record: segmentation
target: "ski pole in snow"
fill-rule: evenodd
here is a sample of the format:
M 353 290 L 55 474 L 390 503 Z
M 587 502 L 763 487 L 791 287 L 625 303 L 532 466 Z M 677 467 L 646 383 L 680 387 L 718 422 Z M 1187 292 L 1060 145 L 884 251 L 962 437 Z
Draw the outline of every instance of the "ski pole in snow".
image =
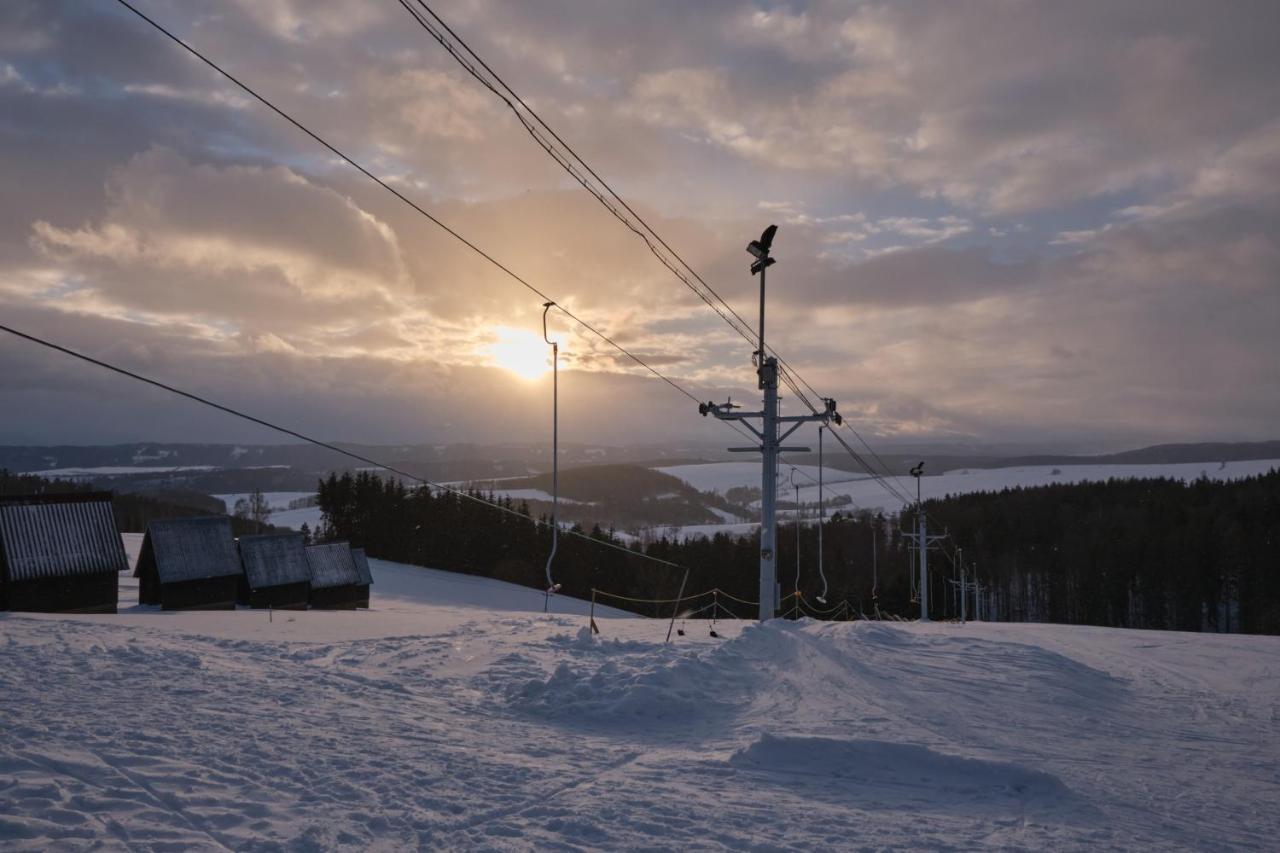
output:
M 545 568 L 547 591 L 544 601 L 544 612 L 548 610 L 549 596 L 559 590 L 559 585 L 554 582 L 551 571 L 552 564 L 556 553 L 558 538 L 557 512 L 558 508 L 558 343 L 549 339 L 547 332 L 547 315 L 551 307 L 555 306 L 554 302 L 549 301 L 544 304 L 543 324 L 544 340 L 552 347 L 553 365 L 553 479 L 551 524 L 552 528 L 552 544 Z

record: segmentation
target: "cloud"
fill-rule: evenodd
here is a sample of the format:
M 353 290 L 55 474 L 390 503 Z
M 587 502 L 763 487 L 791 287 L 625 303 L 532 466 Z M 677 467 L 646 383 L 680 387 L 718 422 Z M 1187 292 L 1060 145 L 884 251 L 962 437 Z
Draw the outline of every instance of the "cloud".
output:
M 812 383 L 840 400 L 870 434 L 1015 439 L 1047 435 L 1097 438 L 1270 437 L 1280 410 L 1255 389 L 1275 386 L 1280 158 L 1274 103 L 1280 60 L 1269 39 L 1280 12 L 1273 3 L 1194 4 L 842 3 L 760 6 L 726 0 L 531 4 L 496 0 L 449 9 L 450 22 L 754 326 L 757 292 L 742 246 L 770 220 L 782 225 L 769 282 L 769 337 Z M 342 438 L 501 433 L 493 412 L 516 421 L 543 393 L 486 366 L 485 346 L 498 326 L 539 331 L 542 297 L 521 286 L 113 5 L 17 0 L 0 10 L 0 312 L 86 348 L 331 428 Z M 752 396 L 751 348 L 540 151 L 517 121 L 394 5 L 242 0 L 207 14 L 162 1 L 149 10 L 551 298 L 700 393 Z M 686 433 L 686 400 L 576 323 L 553 319 L 575 387 L 574 429 L 620 430 L 603 412 L 637 414 L 619 436 Z M 80 407 L 108 405 L 122 441 L 152 423 L 189 436 L 191 424 L 147 396 L 121 403 L 69 369 L 42 367 L 43 387 L 10 376 L 4 401 L 32 414 L 23 435 L 99 422 L 68 416 Z

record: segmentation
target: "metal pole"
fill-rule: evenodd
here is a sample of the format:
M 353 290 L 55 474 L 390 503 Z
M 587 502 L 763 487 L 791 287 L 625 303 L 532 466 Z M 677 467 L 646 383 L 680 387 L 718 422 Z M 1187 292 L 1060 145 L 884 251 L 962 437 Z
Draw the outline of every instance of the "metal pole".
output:
M 960 557 L 960 563 L 959 567 L 960 577 L 960 618 L 961 624 L 965 623 L 967 619 L 967 598 L 966 575 L 964 565 L 962 559 L 962 550 L 957 549 Z
M 763 371 L 766 357 L 765 348 L 765 311 L 766 289 L 765 285 L 767 265 L 762 265 L 760 271 L 760 297 L 759 314 L 758 367 L 759 386 L 762 390 L 765 386 L 766 378 Z
M 552 547 L 545 566 L 545 573 L 547 585 L 547 595 L 544 599 L 544 613 L 548 609 L 549 597 L 557 588 L 552 576 L 551 569 L 558 545 L 558 525 L 557 521 L 558 511 L 558 343 L 548 339 L 546 323 L 548 310 L 556 303 L 547 301 L 544 305 L 543 325 L 544 329 L 544 340 L 552 346 L 553 354 L 553 473 L 553 503 L 551 515 L 552 537 Z
M 818 508 L 818 569 L 823 585 L 822 592 L 818 597 L 818 601 L 825 605 L 828 588 L 828 583 L 825 575 L 823 563 L 823 529 L 825 521 L 824 498 L 823 486 L 824 482 L 823 451 L 823 432 L 826 425 L 820 425 L 818 429 L 819 441 L 819 477 Z
M 801 569 L 801 561 L 800 557 L 801 545 L 801 525 L 800 502 L 800 489 L 799 484 L 795 483 L 794 477 L 795 471 L 793 466 L 792 473 L 792 482 L 795 495 L 795 519 L 796 541 L 796 574 L 794 588 L 797 594 L 797 602 L 799 598 L 799 588 Z
M 762 423 L 762 513 L 760 546 L 759 619 L 763 621 L 774 617 L 778 605 L 776 579 L 776 507 L 777 485 L 778 429 L 777 363 L 774 357 L 763 358 L 760 375 L 764 391 Z M 763 270 L 760 293 L 764 293 Z
M 688 576 L 689 571 L 687 568 L 684 573 L 670 622 L 668 631 L 665 642 L 669 643 L 674 624 L 675 619 L 679 613 L 680 603 Z
M 918 498 L 917 502 L 918 524 L 919 575 L 920 622 L 929 622 L 928 597 L 928 582 L 927 561 L 928 543 L 926 519 L 922 507 L 920 485 L 922 477 L 917 476 Z

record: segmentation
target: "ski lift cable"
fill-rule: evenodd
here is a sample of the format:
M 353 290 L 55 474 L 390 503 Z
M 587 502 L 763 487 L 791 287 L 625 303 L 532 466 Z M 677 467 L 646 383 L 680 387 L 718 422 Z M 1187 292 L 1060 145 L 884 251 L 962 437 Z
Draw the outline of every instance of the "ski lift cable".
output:
M 53 342 L 0 324 L 0 330 L 30 342 L 37 344 L 102 368 L 280 433 L 328 450 L 372 467 L 390 472 L 440 492 L 445 492 L 520 518 L 532 521 L 527 515 L 474 494 L 439 483 L 388 464 L 247 413 L 204 397 L 71 349 Z M 569 535 L 645 560 L 670 567 L 684 569 L 683 565 L 646 554 L 569 529 L 564 531 Z
M 721 317 L 730 327 L 750 342 L 754 342 L 752 326 L 708 283 L 591 166 L 470 47 L 424 0 L 416 1 L 435 23 L 413 8 L 407 0 L 397 0 L 420 26 L 448 52 L 462 68 L 504 103 L 535 141 L 564 169 L 616 218 L 641 238 L 652 254 Z M 770 347 L 773 353 L 786 368 L 784 360 Z M 803 392 L 795 388 L 797 396 L 804 399 Z M 681 268 L 691 274 L 694 280 L 690 280 Z M 593 186 L 587 175 L 600 185 Z M 573 164 L 579 164 L 586 175 Z M 551 139 L 542 134 L 544 129 Z M 659 246 L 671 257 L 664 255 Z
M 754 342 L 752 326 L 628 204 L 538 113 L 423 0 L 415 0 L 426 15 L 413 8 L 407 0 L 397 1 L 428 34 L 438 42 L 463 69 L 504 103 L 535 141 L 564 169 L 616 218 L 641 238 L 654 256 L 696 294 L 732 328 L 749 342 Z M 813 386 L 783 359 L 772 346 L 768 349 L 779 361 L 781 379 L 814 414 L 818 410 L 797 383 L 802 384 L 814 396 L 821 397 Z M 876 459 L 890 476 L 895 476 L 855 428 L 846 421 L 845 425 Z M 659 250 L 654 240 L 697 281 L 697 285 Z M 575 162 L 600 185 L 598 189 L 574 166 Z M 879 474 L 869 465 L 862 463 L 875 478 L 883 483 Z M 623 215 L 618 206 L 624 209 L 635 221 Z M 898 485 L 905 493 L 906 487 L 898 479 Z M 702 290 L 714 297 L 715 304 Z
M 552 301 L 550 297 L 402 193 L 297 120 L 169 30 L 125 0 L 116 0 L 119 4 L 301 131 L 332 153 L 463 244 L 508 276 L 545 300 Z M 623 347 L 606 334 L 560 305 L 566 315 L 649 372 L 695 402 L 700 402 L 697 397 L 658 371 L 641 358 Z M 837 435 L 845 449 L 893 494 L 893 489 Z M 784 380 L 802 400 L 806 398 L 787 376 L 786 363 L 779 358 L 783 365 Z M 635 552 L 616 546 L 609 546 L 631 553 Z
M 342 161 L 388 192 L 510 278 L 545 301 L 554 301 L 551 297 L 459 232 L 455 230 L 423 207 L 289 114 L 161 24 L 138 9 L 127 0 L 116 0 L 116 2 L 277 115 L 312 139 Z M 624 347 L 598 328 L 557 303 L 559 310 L 576 323 L 651 374 L 664 382 L 693 402 L 702 403 L 699 397 L 659 371 L 642 358 Z M 742 435 L 749 436 L 735 424 L 731 424 Z

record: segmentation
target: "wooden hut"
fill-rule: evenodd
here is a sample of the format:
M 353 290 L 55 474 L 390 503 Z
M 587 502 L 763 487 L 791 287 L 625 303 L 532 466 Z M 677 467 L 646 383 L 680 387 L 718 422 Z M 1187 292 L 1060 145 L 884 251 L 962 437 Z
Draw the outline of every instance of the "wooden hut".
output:
M 156 520 L 148 524 L 135 574 L 140 580 L 139 601 L 144 604 L 159 604 L 164 610 L 207 609 L 234 609 L 242 570 L 233 537 L 229 518 L 223 516 Z
M 117 612 L 119 572 L 128 569 L 128 560 L 114 519 L 110 493 L 61 494 L 0 497 L 0 609 L 35 612 L 113 613 Z
M 310 571 L 304 550 L 305 544 L 300 532 L 241 536 L 239 540 L 239 551 L 244 570 L 239 582 L 238 603 L 256 608 L 307 609 L 310 588 Z
M 348 542 L 340 542 L 308 546 L 305 551 L 310 573 L 310 607 L 318 609 L 352 609 L 368 606 L 369 586 L 364 581 Z
M 365 550 L 362 548 L 351 548 L 352 555 L 364 589 L 364 597 L 360 607 L 368 608 L 369 604 L 370 588 L 373 582 L 371 570 Z

